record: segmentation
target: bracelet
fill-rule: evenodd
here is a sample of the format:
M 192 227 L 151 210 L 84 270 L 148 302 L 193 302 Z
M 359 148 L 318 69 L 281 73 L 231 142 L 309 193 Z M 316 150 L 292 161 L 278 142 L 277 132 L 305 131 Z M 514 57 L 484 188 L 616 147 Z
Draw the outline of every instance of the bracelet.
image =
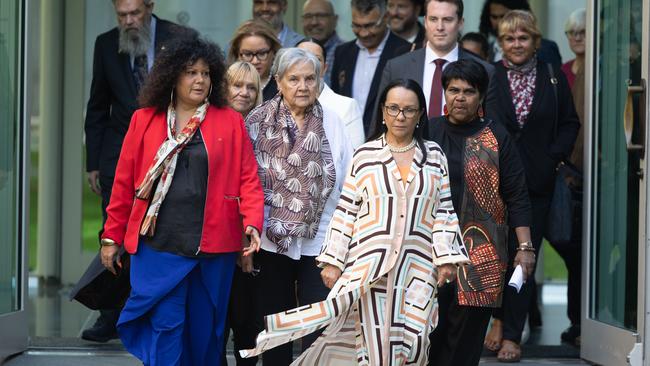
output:
M 529 241 L 525 242 L 519 243 L 518 250 L 527 251 L 533 251 L 535 250 L 533 246 L 532 242 Z
M 116 244 L 116 242 L 111 239 L 106 238 L 102 238 L 104 239 L 101 239 L 100 243 L 102 247 L 109 246 L 115 246 Z
M 517 249 L 517 251 L 528 252 L 534 253 L 532 254 L 535 255 L 535 250 L 531 248 L 523 248 L 521 247 Z

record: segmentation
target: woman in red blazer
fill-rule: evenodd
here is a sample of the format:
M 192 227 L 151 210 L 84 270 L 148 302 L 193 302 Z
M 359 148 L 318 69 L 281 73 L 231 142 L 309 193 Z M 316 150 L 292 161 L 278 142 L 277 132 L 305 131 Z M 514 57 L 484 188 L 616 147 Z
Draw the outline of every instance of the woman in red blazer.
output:
M 225 68 L 220 49 L 215 44 L 194 37 L 181 39 L 169 45 L 158 58 L 139 96 L 140 105 L 144 107 L 134 113 L 122 147 L 102 239 L 101 255 L 103 264 L 114 273 L 114 262 L 121 266 L 117 254 L 120 244 L 131 254 L 131 280 L 132 290 L 118 321 L 118 333 L 126 348 L 146 365 L 186 364 L 191 365 L 215 365 L 221 362 L 224 325 L 233 273 L 238 253 L 243 250 L 246 256 L 258 250 L 260 245 L 259 233 L 263 222 L 263 194 L 253 150 L 240 114 L 227 108 L 222 84 Z M 251 237 L 249 246 L 242 249 L 242 231 Z

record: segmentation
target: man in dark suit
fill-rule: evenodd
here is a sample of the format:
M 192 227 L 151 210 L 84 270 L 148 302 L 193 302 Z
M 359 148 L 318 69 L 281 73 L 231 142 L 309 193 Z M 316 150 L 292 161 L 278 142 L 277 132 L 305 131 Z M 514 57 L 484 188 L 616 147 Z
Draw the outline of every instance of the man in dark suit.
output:
M 384 68 L 379 90 L 383 90 L 388 83 L 395 79 L 412 79 L 420 83 L 426 98 L 428 117 L 433 118 L 442 115 L 445 104 L 441 82 L 442 70 L 450 63 L 458 60 L 467 58 L 475 60 L 483 65 L 491 78 L 494 70 L 493 66 L 480 59 L 471 53 L 464 50 L 458 45 L 458 36 L 463 26 L 463 0 L 426 0 L 425 5 L 425 19 L 424 23 L 427 41 L 426 47 L 414 51 L 390 60 Z M 492 93 L 490 87 L 488 94 Z
M 412 44 L 412 50 L 418 49 L 424 47 L 426 43 L 425 32 L 424 26 L 418 21 L 418 17 L 424 14 L 424 0 L 387 0 L 388 25 L 391 31 Z
M 137 106 L 137 95 L 159 50 L 164 49 L 164 43 L 171 38 L 174 24 L 157 18 L 152 14 L 154 3 L 150 0 L 113 0 L 118 22 L 118 26 L 98 36 L 95 43 L 93 66 L 93 76 L 85 121 L 86 159 L 88 182 L 92 191 L 102 196 L 102 211 L 104 222 L 106 218 L 106 208 L 109 202 L 116 167 L 122 143 L 130 122 L 131 117 Z M 100 309 L 100 316 L 94 326 L 82 332 L 82 339 L 104 342 L 117 336 L 115 327 L 119 314 L 119 309 Z M 87 271 L 80 282 L 94 275 Z
M 372 116 L 382 71 L 388 60 L 409 51 L 411 44 L 392 33 L 388 28 L 386 22 L 386 0 L 352 0 L 352 28 L 358 39 L 339 45 L 336 49 L 331 78 L 331 87 L 335 93 L 354 98 L 363 111 L 364 130 L 367 136 Z

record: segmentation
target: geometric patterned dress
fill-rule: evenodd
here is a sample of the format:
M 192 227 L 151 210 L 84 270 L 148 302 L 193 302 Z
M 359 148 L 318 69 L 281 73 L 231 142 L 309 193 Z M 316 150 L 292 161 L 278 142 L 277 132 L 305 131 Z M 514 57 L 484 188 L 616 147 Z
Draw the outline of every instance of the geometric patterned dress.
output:
M 428 358 L 428 336 L 437 319 L 436 285 L 437 279 L 436 266 L 448 263 L 468 263 L 468 257 L 461 238 L 458 220 L 452 205 L 446 158 L 438 145 L 432 142 L 426 142 L 427 161 L 420 164 L 423 152 L 417 146 L 406 184 L 402 181 L 400 172 L 385 141 L 382 137 L 364 144 L 356 150 L 335 212 L 331 222 L 321 255 L 317 258 L 322 265 L 332 264 L 344 271 L 325 300 L 265 317 L 265 330 L 258 335 L 256 349 L 240 351 L 243 356 L 252 356 L 325 327 L 321 336 L 292 365 L 426 365 Z

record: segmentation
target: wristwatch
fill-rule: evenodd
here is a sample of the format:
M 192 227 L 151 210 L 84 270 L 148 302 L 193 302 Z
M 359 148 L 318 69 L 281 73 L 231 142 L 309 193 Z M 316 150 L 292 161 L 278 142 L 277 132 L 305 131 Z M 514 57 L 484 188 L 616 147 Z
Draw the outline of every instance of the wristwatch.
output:
M 526 251 L 530 251 L 534 252 L 535 250 L 531 241 L 529 241 L 525 242 L 519 243 L 517 250 Z

